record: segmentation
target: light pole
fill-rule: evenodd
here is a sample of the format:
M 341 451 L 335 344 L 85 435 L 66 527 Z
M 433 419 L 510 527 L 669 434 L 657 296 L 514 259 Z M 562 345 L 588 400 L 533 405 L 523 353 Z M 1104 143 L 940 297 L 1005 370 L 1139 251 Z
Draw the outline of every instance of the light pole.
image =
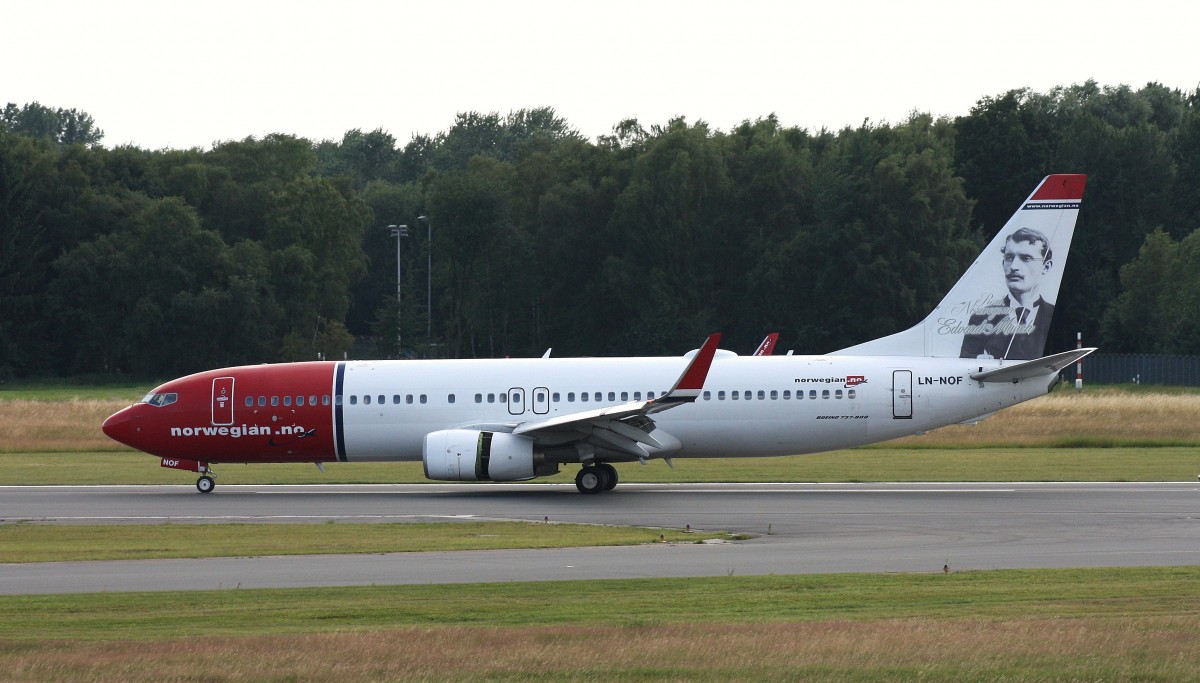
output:
M 427 227 L 427 242 L 426 246 L 427 250 L 427 353 L 432 358 L 432 334 L 431 336 L 433 311 L 432 306 L 431 285 L 432 229 L 431 224 L 426 215 L 421 215 L 416 219 L 420 222 L 424 222 Z
M 402 356 L 402 299 L 401 294 L 402 272 L 401 249 L 401 237 L 408 237 L 408 225 L 391 225 L 387 226 L 392 236 L 396 238 L 396 261 L 397 267 L 396 284 L 397 306 L 397 354 Z

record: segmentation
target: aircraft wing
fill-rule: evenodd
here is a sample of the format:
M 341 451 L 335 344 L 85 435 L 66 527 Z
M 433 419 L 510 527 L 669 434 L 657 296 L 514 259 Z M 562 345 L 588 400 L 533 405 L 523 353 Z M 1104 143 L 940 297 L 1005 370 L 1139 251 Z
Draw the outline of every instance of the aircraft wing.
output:
M 989 371 L 971 373 L 970 377 L 976 381 L 985 382 L 1012 382 L 1052 375 L 1097 350 L 1096 348 L 1082 348 L 1016 364 Z
M 655 430 L 653 414 L 696 400 L 702 389 L 721 337 L 720 333 L 709 336 L 671 389 L 656 399 L 637 401 L 563 415 L 544 420 L 522 423 L 512 430 L 513 435 L 524 435 L 542 443 L 559 445 L 574 442 L 583 442 L 599 447 L 618 451 L 640 459 L 650 457 L 646 447 L 661 451 L 674 451 L 682 446 L 677 439 L 664 433 L 652 434 Z

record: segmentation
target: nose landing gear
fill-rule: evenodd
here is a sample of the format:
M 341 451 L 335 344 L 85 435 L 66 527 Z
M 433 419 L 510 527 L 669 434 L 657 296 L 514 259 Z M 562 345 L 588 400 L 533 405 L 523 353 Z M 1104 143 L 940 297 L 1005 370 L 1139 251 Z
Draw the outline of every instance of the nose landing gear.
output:
M 199 492 L 203 494 L 211 493 L 215 487 L 215 481 L 210 469 L 208 474 L 206 474 L 198 478 L 196 482 L 196 487 Z

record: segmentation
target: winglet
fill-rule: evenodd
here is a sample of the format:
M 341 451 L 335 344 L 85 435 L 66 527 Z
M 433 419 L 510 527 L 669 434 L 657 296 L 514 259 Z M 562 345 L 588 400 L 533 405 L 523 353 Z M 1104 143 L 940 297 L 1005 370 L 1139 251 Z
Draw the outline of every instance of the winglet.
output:
M 703 387 L 716 352 L 722 335 L 716 333 L 709 336 L 675 384 L 668 392 L 651 402 L 650 408 L 653 413 L 679 403 L 693 402 L 697 399 Z
M 971 379 L 981 382 L 1014 382 L 1054 375 L 1066 367 L 1097 350 L 1096 348 L 1082 348 L 1056 354 L 989 371 L 983 371 L 970 374 Z
M 779 334 L 780 333 L 771 333 L 764 339 L 752 355 L 755 356 L 769 356 L 773 354 Z

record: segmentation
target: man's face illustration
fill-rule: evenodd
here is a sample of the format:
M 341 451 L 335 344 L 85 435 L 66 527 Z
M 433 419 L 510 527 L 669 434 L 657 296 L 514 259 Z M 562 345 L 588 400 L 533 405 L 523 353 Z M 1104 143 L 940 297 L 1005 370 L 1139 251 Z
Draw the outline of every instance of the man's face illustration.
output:
M 1022 304 L 1031 304 L 1036 298 L 1041 279 L 1049 270 L 1052 264 L 1042 256 L 1046 246 L 1040 242 L 1015 241 L 1011 239 L 1005 243 L 1003 259 L 1004 273 L 1009 291 L 1013 298 Z

